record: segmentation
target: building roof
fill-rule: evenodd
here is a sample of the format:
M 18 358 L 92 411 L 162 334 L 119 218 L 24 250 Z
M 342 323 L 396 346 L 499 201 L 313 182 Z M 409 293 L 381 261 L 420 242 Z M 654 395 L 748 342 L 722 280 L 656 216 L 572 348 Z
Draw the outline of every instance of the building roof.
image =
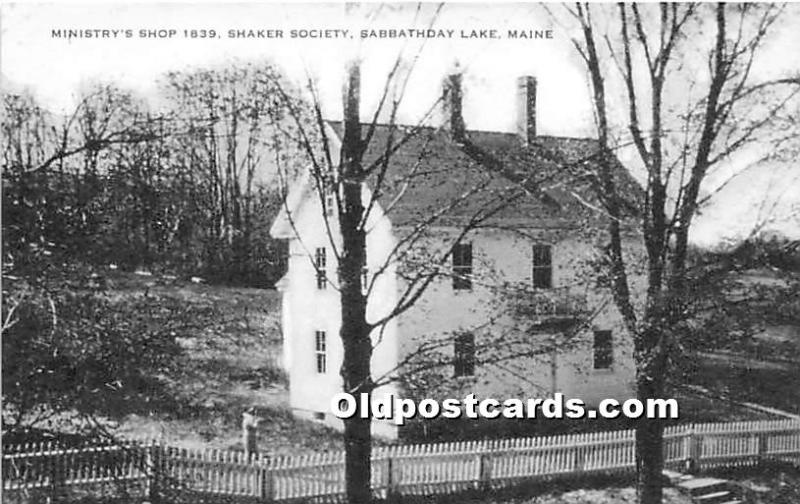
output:
M 389 163 L 383 182 L 377 184 L 377 168 L 368 180 L 371 190 L 379 190 L 378 200 L 395 225 L 413 225 L 439 214 L 436 225 L 460 225 L 477 215 L 491 215 L 486 222 L 506 226 L 535 227 L 566 227 L 579 226 L 603 220 L 603 214 L 591 185 L 596 182 L 598 164 L 593 158 L 598 153 L 599 143 L 594 139 L 544 136 L 538 136 L 526 146 L 515 133 L 467 130 L 467 141 L 459 143 L 453 140 L 449 132 L 440 128 L 400 126 L 379 124 L 363 158 L 365 168 L 378 164 L 388 157 Z M 642 189 L 626 169 L 614 158 L 613 178 L 621 193 L 629 197 L 624 203 L 625 216 L 634 216 Z M 329 122 L 338 137 L 342 138 L 342 122 Z M 394 152 L 387 157 L 387 146 L 393 146 Z M 362 135 L 366 135 L 369 125 L 362 125 Z

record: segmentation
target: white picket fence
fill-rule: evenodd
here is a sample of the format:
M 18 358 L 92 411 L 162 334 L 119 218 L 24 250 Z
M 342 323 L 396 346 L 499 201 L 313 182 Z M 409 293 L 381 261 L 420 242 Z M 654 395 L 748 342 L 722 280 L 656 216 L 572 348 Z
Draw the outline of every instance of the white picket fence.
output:
M 153 443 L 126 442 L 113 445 L 74 449 L 57 449 L 46 445 L 4 446 L 2 473 L 4 492 L 109 482 L 139 482 L 146 492 L 170 490 L 241 497 L 256 501 L 287 501 L 299 499 L 344 500 L 344 452 L 274 457 L 262 455 L 247 460 L 243 453 L 212 450 L 189 450 Z M 380 447 L 372 451 L 372 485 L 376 496 L 452 493 L 470 489 L 497 488 L 521 483 L 595 474 L 623 474 L 635 471 L 635 449 L 634 430 L 528 438 Z M 776 460 L 800 464 L 800 420 L 788 420 L 677 425 L 666 428 L 664 439 L 664 467 L 680 470 L 690 467 L 698 470 L 724 466 L 754 465 L 766 460 Z

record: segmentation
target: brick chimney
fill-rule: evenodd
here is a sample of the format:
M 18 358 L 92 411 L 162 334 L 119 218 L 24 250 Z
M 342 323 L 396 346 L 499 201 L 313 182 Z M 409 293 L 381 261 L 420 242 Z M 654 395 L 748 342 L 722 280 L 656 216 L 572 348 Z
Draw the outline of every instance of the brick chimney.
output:
M 443 83 L 443 88 L 442 105 L 444 126 L 450 133 L 453 140 L 457 142 L 462 142 L 466 139 L 465 125 L 462 113 L 462 74 L 460 73 L 452 73 L 446 76 Z
M 525 145 L 527 145 L 533 141 L 537 134 L 536 129 L 536 109 L 537 81 L 535 77 L 531 76 L 522 76 L 517 79 L 517 132 Z

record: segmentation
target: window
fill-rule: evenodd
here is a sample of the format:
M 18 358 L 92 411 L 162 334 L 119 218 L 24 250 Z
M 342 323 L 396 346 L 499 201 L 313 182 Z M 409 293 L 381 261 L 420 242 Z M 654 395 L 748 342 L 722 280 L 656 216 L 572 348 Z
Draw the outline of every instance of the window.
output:
M 361 273 L 361 284 L 362 294 L 365 295 L 368 293 L 369 283 L 369 272 L 367 266 L 362 266 Z
M 316 249 L 314 261 L 316 272 L 316 281 L 318 289 L 323 290 L 327 288 L 326 263 L 326 250 L 324 247 Z
M 325 194 L 325 212 L 326 216 L 333 216 L 335 212 L 336 206 L 336 200 L 334 190 L 330 185 L 326 185 Z
M 550 245 L 535 244 L 533 247 L 532 276 L 534 288 L 540 288 L 547 289 L 552 287 L 552 253 Z
M 594 330 L 594 337 L 593 347 L 594 359 L 594 369 L 609 369 L 613 362 L 612 330 Z
M 367 257 L 366 250 L 361 259 L 361 270 L 360 275 L 361 291 L 363 295 L 367 295 L 369 284 L 369 272 L 367 264 Z
M 335 180 L 333 171 L 329 167 L 328 175 L 320 180 L 319 185 L 323 197 L 322 201 L 324 212 L 326 217 L 330 217 L 335 215 L 337 207 L 336 197 L 337 185 Z
M 325 331 L 315 331 L 315 349 L 316 367 L 317 373 L 324 374 L 327 370 L 326 336 Z
M 470 290 L 472 287 L 472 243 L 458 243 L 454 245 L 452 254 L 453 272 L 453 290 Z
M 454 374 L 456 377 L 469 376 L 473 376 L 475 372 L 475 338 L 473 333 L 461 333 L 456 336 L 454 344 Z

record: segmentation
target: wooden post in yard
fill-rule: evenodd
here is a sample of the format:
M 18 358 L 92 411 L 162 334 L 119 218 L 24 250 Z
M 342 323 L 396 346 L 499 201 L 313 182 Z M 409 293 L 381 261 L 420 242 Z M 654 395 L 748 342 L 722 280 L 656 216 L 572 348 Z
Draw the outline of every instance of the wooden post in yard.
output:
M 258 453 L 257 442 L 257 428 L 260 421 L 255 408 L 251 407 L 242 414 L 242 441 L 246 460 L 250 461 L 253 456 Z

